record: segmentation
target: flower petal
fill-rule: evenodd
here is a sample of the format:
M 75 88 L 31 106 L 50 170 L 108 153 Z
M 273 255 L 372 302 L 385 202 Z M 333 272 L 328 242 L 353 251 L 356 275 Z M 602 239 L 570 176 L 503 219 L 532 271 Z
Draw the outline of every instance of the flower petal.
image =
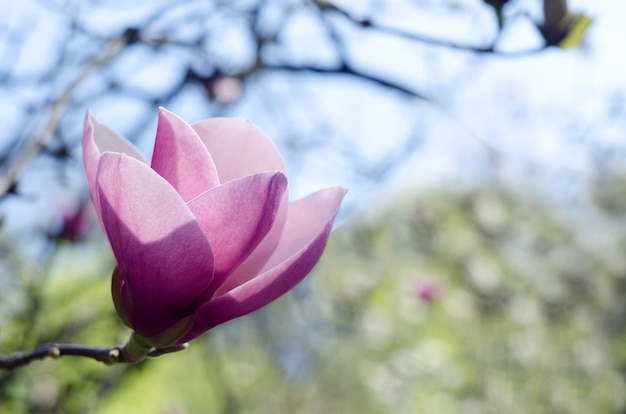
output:
M 256 273 L 241 272 L 237 271 L 226 281 L 216 293 L 217 297 L 245 283 L 260 274 L 272 269 L 296 254 L 314 238 L 328 223 L 333 221 L 334 217 L 347 190 L 341 187 L 332 187 L 317 192 L 289 204 L 287 217 L 284 229 L 277 244 L 278 246 L 269 258 L 267 258 L 262 268 L 258 269 Z
M 188 201 L 205 191 L 219 184 L 216 168 L 207 149 L 195 131 L 185 122 L 177 116 L 163 108 L 159 108 L 159 118 L 156 139 L 152 161 L 152 167 L 176 189 L 184 201 Z
M 273 225 L 269 232 L 251 253 L 232 273 L 228 278 L 233 281 L 242 280 L 246 280 L 251 277 L 258 274 L 272 256 L 279 244 L 285 225 L 289 203 L 287 189 L 283 195 L 276 213 Z
M 260 172 L 275 171 L 280 171 L 286 174 L 284 163 L 277 149 L 265 133 L 249 121 L 239 119 L 221 118 L 213 118 L 192 125 L 206 146 L 216 166 L 221 184 L 245 176 Z
M 102 152 L 108 151 L 124 153 L 141 161 L 146 162 L 144 158 L 132 144 L 109 128 L 101 124 L 92 116 L 90 112 L 87 112 L 84 124 L 83 136 L 82 140 L 84 164 L 93 203 L 99 216 L 100 216 L 100 209 L 95 181 L 100 157 Z
M 132 327 L 128 321 L 124 304 L 122 297 L 123 296 L 122 292 L 124 289 L 124 283 L 120 274 L 120 269 L 116 266 L 114 270 L 112 275 L 111 286 L 111 290 L 114 306 L 118 315 L 127 327 Z
M 101 156 L 96 179 L 103 224 L 119 267 L 122 305 L 129 323 L 141 336 L 150 337 L 157 335 L 194 311 L 198 304 L 194 302 L 209 288 L 213 275 L 213 257 L 209 243 L 193 215 L 173 188 L 147 165 L 123 154 L 105 153 Z
M 131 142 L 124 138 L 108 127 L 99 123 L 88 111 L 85 123 L 85 132 L 87 132 L 87 123 L 92 126 L 91 130 L 93 133 L 83 137 L 83 144 L 85 143 L 84 139 L 89 138 L 93 140 L 99 153 L 110 152 L 114 152 L 123 153 L 131 157 L 141 161 L 147 164 L 146 160 Z
M 215 257 L 214 279 L 211 294 L 216 290 L 231 272 L 237 266 L 248 256 L 267 234 L 272 227 L 283 195 L 287 186 L 287 178 L 281 172 L 256 174 L 239 179 L 214 188 L 190 201 L 187 205 L 198 221 L 213 250 Z
M 180 342 L 188 341 L 216 326 L 229 320 L 245 315 L 262 307 L 276 299 L 291 289 L 310 272 L 319 259 L 326 245 L 337 212 L 346 190 L 339 187 L 322 190 L 291 204 L 283 237 L 278 248 L 266 266 L 267 271 L 241 284 L 237 284 L 230 290 L 201 306 L 196 313 L 194 327 Z M 218 295 L 231 282 L 230 277 L 219 290 Z

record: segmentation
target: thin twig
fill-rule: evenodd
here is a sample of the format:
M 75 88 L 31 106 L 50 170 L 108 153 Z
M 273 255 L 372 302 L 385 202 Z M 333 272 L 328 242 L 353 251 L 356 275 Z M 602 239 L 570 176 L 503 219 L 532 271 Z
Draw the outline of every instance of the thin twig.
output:
M 269 64 L 262 67 L 265 69 L 275 71 L 298 72 L 307 72 L 328 75 L 345 75 L 352 76 L 399 92 L 405 95 L 418 98 L 425 101 L 430 101 L 430 98 L 418 92 L 403 86 L 376 76 L 364 73 L 357 70 L 346 64 L 336 67 L 326 68 L 306 65 L 302 66 L 287 64 Z
M 54 135 L 58 124 L 75 91 L 93 71 L 108 63 L 122 51 L 128 42 L 127 37 L 123 36 L 111 41 L 103 54 L 99 57 L 89 62 L 72 83 L 68 87 L 64 93 L 54 100 L 51 104 L 51 111 L 45 126 L 35 141 L 25 146 L 5 172 L 4 176 L 0 177 L 0 197 L 9 191 L 20 173 L 30 161 L 34 157 L 44 148 L 46 147 Z
M 545 51 L 548 46 L 547 44 L 539 47 L 512 51 L 500 51 L 496 49 L 496 45 L 499 39 L 499 36 L 495 38 L 492 44 L 484 46 L 477 46 L 466 44 L 456 43 L 451 41 L 430 36 L 407 31 L 394 27 L 377 24 L 373 21 L 369 19 L 359 19 L 336 5 L 324 1 L 314 0 L 313 3 L 323 11 L 328 11 L 333 12 L 342 16 L 353 24 L 365 29 L 368 29 L 401 38 L 426 44 L 479 54 L 488 54 L 503 58 L 518 58 L 537 54 Z M 529 14 L 522 13 L 515 17 L 525 17 L 530 19 Z
M 0 369 L 11 370 L 28 364 L 36 360 L 51 358 L 58 358 L 62 356 L 72 356 L 90 358 L 108 364 L 124 362 L 122 348 L 118 347 L 89 347 L 80 345 L 68 344 L 51 344 L 37 348 L 30 352 L 26 353 L 19 353 L 8 356 L 0 356 Z
M 28 353 L 18 353 L 7 356 L 0 356 L 0 369 L 11 370 L 28 364 L 34 361 L 49 358 L 58 358 L 62 356 L 72 356 L 90 358 L 108 365 L 118 363 L 135 363 L 143 361 L 147 357 L 158 357 L 163 355 L 182 351 L 188 348 L 188 343 L 166 345 L 159 348 L 154 347 L 149 341 L 134 332 L 132 332 L 128 342 L 122 347 L 90 347 L 81 345 L 67 344 L 52 344 L 39 347 Z

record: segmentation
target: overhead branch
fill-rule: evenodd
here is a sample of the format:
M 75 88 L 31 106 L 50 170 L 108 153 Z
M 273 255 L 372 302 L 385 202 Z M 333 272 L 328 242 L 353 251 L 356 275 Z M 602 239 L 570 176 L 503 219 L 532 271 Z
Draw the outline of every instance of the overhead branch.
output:
M 539 53 L 546 49 L 549 45 L 544 45 L 539 47 L 513 51 L 501 51 L 497 49 L 497 45 L 499 38 L 497 35 L 491 44 L 484 46 L 478 46 L 458 43 L 426 35 L 408 31 L 398 28 L 375 23 L 370 19 L 361 19 L 357 18 L 348 12 L 333 4 L 317 0 L 313 2 L 323 11 L 331 12 L 339 15 L 343 17 L 349 22 L 362 28 L 397 37 L 430 45 L 479 54 L 487 54 L 505 58 L 516 58 Z
M 264 65 L 263 69 L 278 71 L 299 72 L 306 72 L 329 75 L 348 75 L 394 90 L 403 94 L 430 102 L 432 100 L 420 93 L 409 88 L 373 75 L 368 74 L 358 71 L 346 64 L 333 68 L 327 68 L 304 65 L 301 66 L 288 64 L 271 65 Z
M 127 37 L 123 36 L 111 41 L 104 53 L 87 64 L 79 74 L 60 96 L 53 100 L 50 106 L 51 110 L 46 123 L 42 131 L 33 142 L 26 144 L 8 167 L 0 178 L 0 197 L 8 192 L 14 185 L 15 181 L 21 172 L 36 155 L 49 144 L 50 140 L 54 137 L 57 127 L 62 117 L 76 90 L 88 77 L 91 73 L 109 62 L 119 54 L 128 43 Z

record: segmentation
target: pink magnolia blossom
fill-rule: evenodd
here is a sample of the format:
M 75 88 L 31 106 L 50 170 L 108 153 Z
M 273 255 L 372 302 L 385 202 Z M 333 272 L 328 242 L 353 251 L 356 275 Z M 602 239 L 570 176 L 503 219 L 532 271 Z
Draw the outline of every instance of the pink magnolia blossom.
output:
M 442 294 L 444 289 L 441 283 L 436 279 L 427 279 L 419 282 L 416 289 L 416 293 L 419 299 L 424 302 L 431 304 L 435 302 Z
M 216 118 L 189 125 L 172 113 L 161 108 L 151 164 L 126 140 L 87 114 L 83 139 L 84 162 L 93 203 L 106 233 L 118 265 L 113 273 L 112 294 L 116 310 L 123 321 L 149 345 L 158 348 L 174 347 L 192 339 L 220 324 L 257 310 L 290 290 L 310 272 L 323 252 L 335 217 L 346 190 L 340 187 L 326 188 L 297 201 L 289 202 L 285 166 L 276 148 L 264 133 L 250 122 L 238 119 Z
M 81 242 L 87 237 L 94 224 L 93 218 L 87 200 L 81 201 L 79 205 L 71 208 L 67 207 L 63 209 L 62 214 L 60 227 L 55 237 L 60 240 L 66 240 L 72 243 Z
M 243 91 L 243 84 L 241 80 L 235 77 L 225 76 L 218 76 L 209 83 L 209 91 L 212 97 L 221 103 L 228 104 L 237 100 L 241 95 Z

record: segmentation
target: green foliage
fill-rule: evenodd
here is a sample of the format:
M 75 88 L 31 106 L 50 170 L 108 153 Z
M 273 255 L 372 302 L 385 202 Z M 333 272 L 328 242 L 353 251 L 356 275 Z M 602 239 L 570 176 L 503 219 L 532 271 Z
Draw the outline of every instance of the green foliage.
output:
M 626 406 L 626 385 L 622 372 L 626 359 L 626 311 L 625 292 L 626 256 L 622 254 L 626 232 L 613 208 L 607 215 L 601 198 L 597 198 L 599 207 L 566 211 L 530 196 L 491 186 L 456 192 L 433 190 L 403 201 L 375 216 L 347 224 L 335 232 L 323 260 L 306 284 L 262 311 L 219 327 L 189 345 L 191 349 L 130 366 L 108 367 L 90 360 L 72 359 L 37 361 L 22 369 L 0 373 L 0 412 L 21 413 L 313 413 L 620 413 Z M 111 263 L 92 258 L 97 267 L 74 264 L 84 252 L 60 249 L 48 272 L 31 285 L 21 310 L 17 307 L 0 332 L 0 350 L 8 352 L 51 342 L 72 342 L 100 346 L 124 343 L 129 333 L 117 319 L 109 295 Z
M 595 413 L 618 412 L 624 405 L 625 384 L 620 369 L 624 358 L 613 351 L 620 343 L 611 324 L 623 333 L 623 325 L 614 326 L 625 309 L 623 273 L 625 263 L 617 238 L 602 242 L 602 229 L 524 196 L 493 187 L 458 193 L 439 191 L 428 192 L 354 229 L 338 232 L 321 268 L 326 286 L 338 305 L 332 320 L 352 327 L 342 340 L 352 344 L 352 363 L 367 372 L 361 379 L 369 388 L 368 397 L 384 407 L 381 412 L 494 413 Z M 420 290 L 433 286 L 437 289 L 433 300 L 420 297 Z M 358 256 L 345 256 L 348 249 L 360 252 Z
M 14 307 L 2 327 L 0 338 L 0 349 L 5 353 L 29 350 L 40 345 L 53 342 L 65 342 L 99 346 L 116 344 L 121 333 L 120 325 L 109 304 L 109 277 L 105 274 L 95 276 L 77 268 L 73 268 L 67 260 L 76 255 L 85 253 L 83 248 L 78 251 L 61 246 L 55 256 L 62 263 L 58 266 L 53 263 L 42 273 L 18 267 L 17 277 L 25 294 L 19 304 Z M 97 364 L 91 361 L 66 357 L 59 360 L 38 361 L 24 368 L 6 372 L 0 371 L 0 412 L 15 413 L 71 413 L 88 412 L 101 393 L 107 391 L 124 371 Z

